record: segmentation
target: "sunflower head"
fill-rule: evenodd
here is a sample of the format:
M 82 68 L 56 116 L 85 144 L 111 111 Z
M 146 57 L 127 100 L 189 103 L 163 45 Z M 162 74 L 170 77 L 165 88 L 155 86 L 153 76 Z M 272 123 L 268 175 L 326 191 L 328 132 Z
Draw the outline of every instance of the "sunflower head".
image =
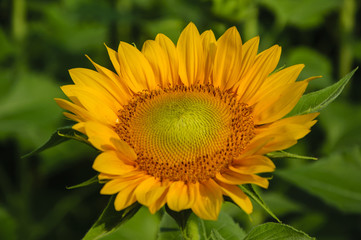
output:
M 101 191 L 102 194 L 117 194 L 114 204 L 117 210 L 124 209 L 136 201 L 146 206 L 153 213 L 166 204 L 174 211 L 190 209 L 201 218 L 213 220 L 217 218 L 223 201 L 223 196 L 228 196 L 247 213 L 252 213 L 252 205 L 249 199 L 238 186 L 244 184 L 255 184 L 267 189 L 269 180 L 256 174 L 274 171 L 275 165 L 265 154 L 274 151 L 287 149 L 308 133 L 310 128 L 315 122 L 316 113 L 285 118 L 301 97 L 307 86 L 309 80 L 295 81 L 304 65 L 296 65 L 274 72 L 280 58 L 281 48 L 276 45 L 258 54 L 259 37 L 255 37 L 243 44 L 236 27 L 229 28 L 217 41 L 212 31 L 206 31 L 200 34 L 194 24 L 190 23 L 182 32 L 176 45 L 164 35 L 160 34 L 153 40 L 146 41 L 141 51 L 129 44 L 121 42 L 117 51 L 107 48 L 115 73 L 93 62 L 96 70 L 82 69 L 73 69 L 69 72 L 75 84 L 61 87 L 70 100 L 55 99 L 62 108 L 71 111 L 63 114 L 77 123 L 73 128 L 87 135 L 89 142 L 101 151 L 92 167 L 100 173 L 98 178 L 106 182 Z

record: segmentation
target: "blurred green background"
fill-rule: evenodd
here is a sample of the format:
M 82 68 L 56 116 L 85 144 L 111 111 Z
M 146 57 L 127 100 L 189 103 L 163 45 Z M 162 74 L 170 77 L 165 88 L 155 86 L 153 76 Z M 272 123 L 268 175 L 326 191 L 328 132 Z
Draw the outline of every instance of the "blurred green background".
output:
M 95 62 L 112 69 L 103 42 L 115 50 L 120 40 L 133 43 L 140 48 L 145 40 L 154 39 L 157 33 L 164 33 L 176 42 L 180 31 L 192 20 L 201 32 L 212 28 L 218 38 L 228 27 L 237 26 L 244 42 L 258 34 L 261 38 L 261 51 L 277 43 L 284 47 L 279 67 L 302 63 L 307 64 L 299 79 L 322 74 L 322 79 L 312 81 L 307 91 L 314 91 L 332 84 L 361 63 L 361 2 L 354 0 L 165 0 L 0 0 L 0 7 L 0 234 L 0 239 L 80 239 L 99 216 L 109 197 L 99 195 L 100 186 L 92 185 L 86 188 L 66 190 L 66 186 L 74 185 L 90 178 L 97 173 L 90 168 L 97 153 L 89 147 L 75 141 L 71 141 L 27 159 L 19 158 L 42 144 L 58 127 L 73 124 L 62 116 L 62 110 L 53 102 L 53 97 L 64 97 L 59 87 L 72 82 L 66 70 L 78 67 L 93 68 L 84 55 L 88 54 Z M 320 114 L 319 121 L 311 133 L 289 151 L 321 158 L 317 161 L 288 159 L 276 160 L 277 169 L 268 191 L 262 191 L 265 201 L 283 221 L 320 239 L 361 239 L 361 71 L 359 70 L 340 97 Z M 105 239 L 156 239 L 159 215 L 151 215 L 147 209 L 142 209 L 133 219 Z M 251 221 L 235 206 L 225 203 L 224 210 L 232 215 L 237 223 L 247 231 L 257 224 L 273 220 L 261 209 L 256 207 Z

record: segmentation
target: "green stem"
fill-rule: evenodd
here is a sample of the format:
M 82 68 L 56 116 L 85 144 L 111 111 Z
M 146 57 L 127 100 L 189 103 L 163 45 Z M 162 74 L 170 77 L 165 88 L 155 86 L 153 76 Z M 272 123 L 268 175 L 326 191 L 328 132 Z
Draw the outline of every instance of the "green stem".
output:
M 249 8 L 249 12 L 247 17 L 247 21 L 245 21 L 244 26 L 244 35 L 246 39 L 250 39 L 258 35 L 258 6 L 257 6 L 255 1 L 252 1 L 248 4 L 250 4 Z
M 16 48 L 15 57 L 15 69 L 14 67 L 15 73 L 15 77 L 16 79 L 19 74 L 19 73 L 23 72 L 25 65 L 24 48 L 24 44 L 26 36 L 26 0 L 13 0 L 12 23 L 11 21 L 12 27 L 12 35 L 13 39 L 17 46 Z
M 182 229 L 182 234 L 184 239 L 187 240 L 198 240 L 200 239 L 199 226 L 196 218 L 189 218 L 187 222 L 187 224 L 185 229 Z
M 344 0 L 343 3 L 340 14 L 340 33 L 341 37 L 340 50 L 340 64 L 339 73 L 340 77 L 345 75 L 351 71 L 354 56 L 352 46 L 354 26 L 355 26 L 355 22 L 356 4 L 355 0 Z

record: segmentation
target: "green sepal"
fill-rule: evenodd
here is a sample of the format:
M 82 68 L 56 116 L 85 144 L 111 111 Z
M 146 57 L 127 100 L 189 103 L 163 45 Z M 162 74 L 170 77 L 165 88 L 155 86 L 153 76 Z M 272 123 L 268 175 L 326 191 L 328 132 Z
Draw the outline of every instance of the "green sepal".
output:
M 255 188 L 250 184 L 244 184 L 246 185 L 241 185 L 239 186 L 245 194 L 246 194 L 250 197 L 258 204 L 271 216 L 277 221 L 280 223 L 282 222 L 279 219 L 271 210 L 266 204 L 261 197 Z
M 31 152 L 23 156 L 22 157 L 22 158 L 26 158 L 32 156 L 41 152 L 47 149 L 58 145 L 68 140 L 73 139 L 82 142 L 89 144 L 87 145 L 91 145 L 87 140 L 85 135 L 73 129 L 72 126 L 66 126 L 57 129 L 44 144 Z
M 273 158 L 290 158 L 299 159 L 314 160 L 318 160 L 317 158 L 308 156 L 304 156 L 287 152 L 283 151 L 274 151 L 276 152 L 272 152 L 265 155 L 268 157 Z
M 98 219 L 86 234 L 82 240 L 95 240 L 100 238 L 114 231 L 115 230 L 136 214 L 142 205 L 137 202 L 134 203 L 130 206 L 120 211 L 116 211 L 114 207 L 114 202 L 115 196 L 112 196 L 108 203 L 106 207 Z
M 245 240 L 272 240 L 287 239 L 308 240 L 314 239 L 316 238 L 311 238 L 309 235 L 288 225 L 280 223 L 267 223 L 256 226 L 252 229 L 247 235 L 244 239 Z
M 95 176 L 79 184 L 67 187 L 65 188 L 69 190 L 71 189 L 74 189 L 84 187 L 90 185 L 94 183 L 99 183 L 98 176 L 99 175 L 95 175 Z
M 290 113 L 285 116 L 288 117 L 307 114 L 321 111 L 324 108 L 337 98 L 341 93 L 346 85 L 354 74 L 358 68 L 356 68 L 337 82 L 330 86 L 320 90 L 302 96 L 299 101 Z

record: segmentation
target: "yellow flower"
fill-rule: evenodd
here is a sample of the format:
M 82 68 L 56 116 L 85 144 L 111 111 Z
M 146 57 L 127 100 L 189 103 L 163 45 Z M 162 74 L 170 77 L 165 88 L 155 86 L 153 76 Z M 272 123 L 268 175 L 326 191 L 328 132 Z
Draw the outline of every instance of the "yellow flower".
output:
M 95 160 L 93 167 L 99 173 L 99 179 L 107 181 L 102 189 L 101 194 L 117 195 L 114 202 L 116 210 L 124 209 L 136 201 L 148 207 L 152 214 L 166 204 L 174 211 L 190 209 L 201 218 L 213 220 L 217 219 L 223 200 L 223 195 L 229 197 L 248 214 L 252 212 L 252 205 L 249 199 L 237 185 L 252 183 L 267 189 L 269 180 L 255 174 L 274 171 L 275 165 L 265 154 L 274 151 L 285 149 L 293 145 L 308 133 L 318 113 L 282 118 L 295 106 L 307 87 L 309 80 L 295 81 L 304 66 L 300 64 L 272 73 L 278 64 L 282 49 L 277 45 L 257 54 L 259 41 L 258 36 L 243 44 L 236 27 L 229 28 L 217 41 L 212 31 L 205 31 L 200 35 L 194 24 L 190 23 L 182 32 L 176 46 L 165 35 L 160 34 L 153 40 L 146 41 L 141 51 L 129 44 L 121 41 L 117 52 L 107 47 L 115 73 L 93 62 L 96 71 L 81 68 L 69 70 L 74 84 L 61 87 L 72 102 L 56 98 L 58 105 L 72 113 L 64 112 L 65 116 L 78 122 L 73 128 L 87 135 L 91 144 L 101 151 Z

